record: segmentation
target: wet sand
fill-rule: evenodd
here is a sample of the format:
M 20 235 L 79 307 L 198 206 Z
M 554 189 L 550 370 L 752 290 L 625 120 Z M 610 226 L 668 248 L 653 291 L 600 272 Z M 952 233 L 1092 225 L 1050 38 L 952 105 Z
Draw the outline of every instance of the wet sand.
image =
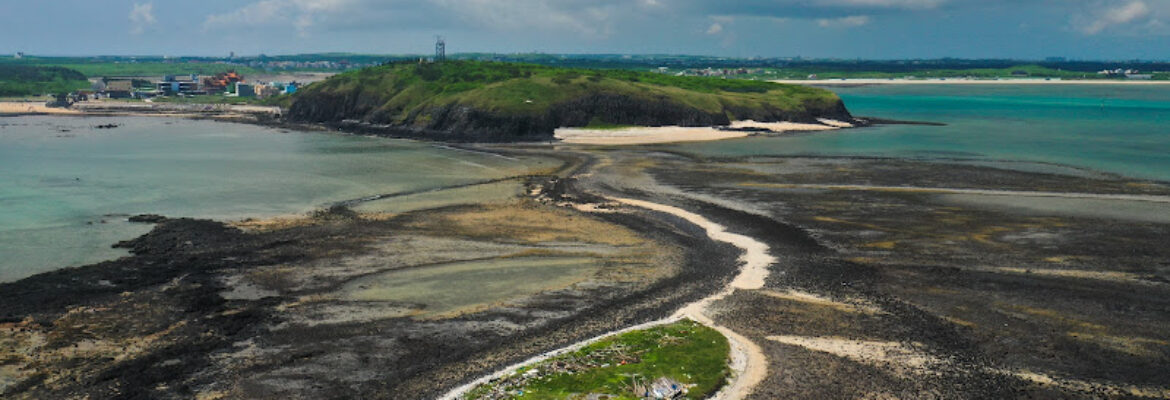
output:
M 1142 221 L 1135 214 L 1121 220 L 1107 212 L 1052 213 L 1037 209 L 1006 209 L 953 202 L 947 194 L 913 188 L 939 188 L 937 180 L 966 190 L 964 196 L 1029 198 L 1027 187 L 1043 188 L 1040 199 L 1089 198 L 1099 202 L 1132 202 L 1135 195 L 1170 213 L 1161 200 L 1170 190 L 1166 184 L 1113 178 L 1094 179 L 982 168 L 967 170 L 926 162 L 857 159 L 775 158 L 701 160 L 674 153 L 638 161 L 641 168 L 623 167 L 626 177 L 639 172 L 659 186 L 680 188 L 696 210 L 760 240 L 779 253 L 782 269 L 774 271 L 762 292 L 740 291 L 721 302 L 716 320 L 760 344 L 769 361 L 769 374 L 750 398 L 854 398 L 858 397 L 941 398 L 1160 398 L 1170 387 L 1164 366 L 1170 357 L 1163 344 L 1170 343 L 1170 320 L 1159 314 L 1169 306 L 1162 299 L 1170 290 L 1166 261 L 1170 256 L 1158 243 L 1170 227 L 1153 216 Z M 800 230 L 779 235 L 773 229 L 788 225 Z M 1001 188 L 1019 189 L 1018 193 L 1000 193 Z M 791 235 L 814 240 L 802 244 Z M 615 172 L 625 162 L 614 159 Z
M 107 398 L 117 393 L 154 398 L 185 398 L 192 394 L 213 398 L 434 398 L 453 386 L 511 363 L 615 329 L 664 318 L 684 304 L 715 291 L 735 270 L 735 253 L 685 226 L 634 215 L 591 215 L 521 197 L 508 204 L 475 205 L 475 201 L 390 215 L 364 215 L 338 209 L 298 220 L 287 217 L 272 223 L 250 222 L 246 233 L 213 221 L 167 220 L 146 236 L 127 243 L 135 256 L 91 266 L 51 272 L 0 287 L 8 302 L 0 318 L 14 329 L 3 332 L 6 366 L 0 390 L 15 398 L 46 398 L 72 392 Z M 579 270 L 581 277 L 536 287 L 507 285 L 506 279 L 529 279 L 521 273 L 477 278 L 481 292 L 503 283 L 503 292 L 479 300 L 480 304 L 444 303 L 426 295 L 410 297 L 387 288 L 402 286 L 391 278 L 405 274 L 441 274 L 446 281 L 468 272 L 462 266 L 490 263 L 505 266 L 529 259 L 535 268 L 556 261 L 557 256 L 593 266 Z M 84 328 L 84 332 L 57 328 L 54 321 Z M 538 176 L 529 185 L 555 187 Z M 133 351 L 117 353 L 127 343 L 138 343 Z

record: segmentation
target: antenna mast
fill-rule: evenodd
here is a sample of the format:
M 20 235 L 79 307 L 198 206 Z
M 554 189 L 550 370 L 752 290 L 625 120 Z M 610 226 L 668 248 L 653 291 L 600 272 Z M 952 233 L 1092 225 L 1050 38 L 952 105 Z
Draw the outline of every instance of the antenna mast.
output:
M 436 36 L 435 51 L 435 62 L 440 62 L 445 61 L 446 57 L 446 50 L 445 52 L 446 44 L 445 39 L 441 36 Z

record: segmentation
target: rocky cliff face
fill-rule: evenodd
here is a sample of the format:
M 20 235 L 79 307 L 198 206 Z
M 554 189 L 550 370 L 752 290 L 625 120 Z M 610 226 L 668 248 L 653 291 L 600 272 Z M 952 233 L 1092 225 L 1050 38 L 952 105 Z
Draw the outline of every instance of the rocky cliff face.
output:
M 401 121 L 392 120 L 392 111 L 380 109 L 380 95 L 354 91 L 343 94 L 319 93 L 298 97 L 292 104 L 287 115 L 292 122 L 324 124 L 358 132 L 439 140 L 476 141 L 488 142 L 549 140 L 557 127 L 582 127 L 595 120 L 613 124 L 648 126 L 721 126 L 730 124 L 730 117 L 768 122 L 781 121 L 814 122 L 818 117 L 848 121 L 853 118 L 839 99 L 828 104 L 806 104 L 800 111 L 783 110 L 765 105 L 757 107 L 724 107 L 723 113 L 714 113 L 681 104 L 665 97 L 647 99 L 618 94 L 596 93 L 559 102 L 540 113 L 524 114 L 498 112 L 458 103 L 421 108 L 410 113 Z

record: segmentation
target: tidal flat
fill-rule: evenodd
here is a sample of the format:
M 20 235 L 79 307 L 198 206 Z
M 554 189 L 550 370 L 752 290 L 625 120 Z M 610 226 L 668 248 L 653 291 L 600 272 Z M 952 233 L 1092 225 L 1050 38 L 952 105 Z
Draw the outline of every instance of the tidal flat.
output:
M 738 291 L 721 304 L 717 321 L 761 344 L 769 360 L 769 376 L 749 398 L 1163 398 L 1170 394 L 1170 302 L 1170 252 L 1164 244 L 1170 228 L 1161 217 L 1170 211 L 1170 187 L 1162 183 L 1121 178 L 1090 178 L 895 159 L 778 157 L 750 158 L 707 158 L 679 153 L 612 152 L 611 169 L 666 189 L 669 199 L 767 243 L 779 260 L 764 290 Z M 960 202 L 937 188 L 1016 190 L 1014 195 L 964 195 Z M 1109 199 L 1122 193 L 1149 196 L 1136 213 L 1125 205 L 1136 202 Z M 1030 205 L 1072 201 L 1088 203 L 1078 205 L 1020 207 L 1005 203 L 1005 198 Z M 1035 191 L 1077 194 L 1075 198 L 1029 197 Z
M 658 318 L 699 295 L 715 290 L 734 270 L 735 250 L 703 240 L 685 223 L 634 216 L 593 215 L 520 196 L 502 203 L 476 204 L 475 200 L 418 211 L 356 213 L 340 206 L 295 220 L 251 221 L 230 224 L 206 220 L 172 219 L 160 222 L 150 234 L 122 243 L 133 256 L 84 267 L 54 271 L 0 286 L 4 299 L 4 394 L 19 398 L 71 397 L 230 398 L 426 398 L 506 363 L 629 324 Z M 549 184 L 547 176 L 512 183 L 523 193 L 527 186 Z M 433 293 L 435 286 L 421 287 L 428 279 L 447 295 Z
M 739 270 L 741 252 L 682 218 L 608 200 L 633 199 L 683 209 L 765 244 L 775 260 L 761 289 L 738 289 L 708 307 L 710 319 L 755 343 L 766 357 L 764 376 L 746 398 L 1165 398 L 1170 394 L 1170 250 L 1164 245 L 1170 225 L 1156 217 L 1170 212 L 1170 185 L 1108 174 L 1061 174 L 987 163 L 825 156 L 714 156 L 674 146 L 592 147 L 540 144 L 461 145 L 460 150 L 510 157 L 538 156 L 560 164 L 528 175 L 483 183 L 459 183 L 348 202 L 301 215 L 226 221 L 174 217 L 158 222 L 148 234 L 118 244 L 132 255 L 86 266 L 46 272 L 0 286 L 0 389 L 6 398 L 305 398 L 431 398 L 526 359 L 613 331 L 670 316 L 685 305 L 723 290 Z

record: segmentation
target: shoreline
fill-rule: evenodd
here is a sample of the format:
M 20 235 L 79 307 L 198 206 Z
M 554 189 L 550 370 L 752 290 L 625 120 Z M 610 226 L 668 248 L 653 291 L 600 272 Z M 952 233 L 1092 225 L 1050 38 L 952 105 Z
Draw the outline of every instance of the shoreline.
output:
M 41 115 L 56 115 L 85 116 L 83 112 L 76 110 L 65 108 L 49 107 L 42 101 L 0 101 L 0 117 L 30 116 Z
M 790 276 L 801 276 L 808 273 L 800 269 L 800 260 L 790 260 L 790 257 L 802 257 L 803 253 L 784 247 L 786 238 L 777 236 L 767 230 L 776 228 L 759 222 L 771 220 L 763 219 L 730 219 L 726 216 L 715 218 L 704 217 L 700 214 L 719 216 L 721 212 L 714 212 L 707 206 L 701 205 L 686 207 L 697 210 L 695 214 L 684 209 L 656 203 L 624 199 L 633 196 L 629 192 L 619 189 L 610 190 L 606 189 L 599 193 L 595 187 L 581 188 L 573 188 L 571 184 L 566 188 L 557 189 L 558 181 L 569 181 L 587 175 L 614 176 L 617 171 L 606 171 L 601 168 L 573 167 L 567 164 L 554 174 L 561 177 L 549 185 L 550 190 L 564 190 L 568 192 L 565 198 L 575 197 L 584 199 L 593 198 L 618 202 L 650 211 L 645 213 L 638 217 L 620 213 L 582 213 L 591 214 L 612 221 L 624 221 L 641 233 L 654 231 L 652 226 L 646 225 L 645 221 L 671 219 L 667 218 L 649 216 L 645 214 L 665 213 L 699 227 L 702 231 L 696 230 L 696 234 L 700 232 L 705 233 L 709 241 L 713 241 L 717 238 L 711 233 L 723 227 L 725 233 L 731 234 L 725 231 L 727 227 L 746 232 L 743 237 L 753 240 L 761 246 L 756 246 L 733 237 L 729 238 L 723 237 L 734 242 L 739 241 L 735 246 L 741 249 L 755 247 L 739 255 L 740 263 L 748 253 L 755 254 L 757 258 L 747 266 L 730 265 L 725 267 L 732 268 L 735 272 L 728 275 L 731 279 L 727 285 L 722 287 L 706 287 L 702 289 L 689 288 L 677 290 L 681 292 L 689 290 L 694 296 L 685 300 L 671 303 L 668 296 L 677 295 L 671 290 L 644 295 L 643 301 L 657 301 L 661 308 L 648 314 L 641 314 L 635 317 L 624 316 L 620 319 L 605 319 L 610 316 L 593 318 L 588 316 L 570 318 L 565 324 L 573 325 L 568 327 L 560 326 L 555 326 L 548 329 L 538 329 L 525 333 L 525 337 L 516 339 L 502 340 L 485 345 L 485 347 L 453 358 L 449 356 L 437 361 L 427 361 L 423 373 L 417 376 L 411 376 L 400 379 L 410 380 L 402 386 L 415 390 L 428 390 L 418 388 L 417 384 L 426 384 L 430 381 L 431 389 L 439 392 L 435 394 L 447 393 L 442 390 L 467 381 L 459 379 L 465 379 L 477 378 L 475 380 L 490 379 L 490 375 L 481 375 L 476 371 L 499 371 L 499 366 L 522 365 L 532 361 L 532 354 L 544 355 L 549 352 L 548 347 L 563 348 L 552 344 L 562 341 L 571 345 L 579 344 L 582 339 L 606 337 L 615 332 L 596 334 L 597 330 L 605 331 L 606 326 L 618 327 L 628 323 L 633 323 L 635 327 L 622 329 L 628 330 L 648 324 L 639 322 L 649 319 L 653 321 L 650 325 L 672 320 L 670 318 L 689 317 L 706 318 L 710 321 L 712 316 L 706 315 L 707 305 L 720 298 L 720 315 L 712 319 L 720 324 L 704 324 L 710 326 L 727 326 L 726 330 L 720 330 L 732 343 L 733 352 L 732 357 L 732 364 L 743 372 L 738 374 L 739 379 L 729 381 L 728 385 L 724 387 L 729 393 L 744 393 L 752 387 L 762 387 L 768 390 L 759 393 L 775 394 L 775 386 L 769 380 L 775 378 L 774 374 L 769 376 L 765 371 L 769 370 L 776 371 L 775 365 L 781 365 L 786 374 L 800 374 L 803 370 L 793 368 L 791 364 L 784 364 L 784 352 L 777 353 L 776 344 L 763 340 L 768 336 L 762 336 L 757 332 L 758 327 L 754 327 L 749 331 L 742 330 L 745 324 L 750 325 L 758 322 L 753 322 L 752 318 L 757 317 L 761 318 L 773 314 L 752 312 L 736 313 L 725 313 L 722 309 L 730 304 L 732 309 L 739 307 L 758 306 L 762 302 L 745 300 L 767 295 L 761 291 L 753 290 L 763 288 L 770 290 L 779 289 L 775 286 L 779 281 L 782 285 L 787 283 Z M 888 191 L 897 192 L 889 196 L 897 197 L 904 196 L 918 196 L 917 192 L 913 191 L 914 186 L 902 187 L 876 182 L 869 186 L 851 184 L 847 181 L 834 185 L 819 183 L 820 187 L 802 187 L 794 185 L 818 185 L 817 181 L 807 183 L 795 182 L 789 185 L 797 189 L 822 189 L 828 192 L 841 192 L 869 190 L 865 195 L 880 196 L 885 196 L 884 192 Z M 825 295 L 823 286 L 831 287 L 831 290 L 840 290 L 845 292 L 828 292 L 832 294 L 845 293 L 850 295 L 851 285 L 858 284 L 868 284 L 866 280 L 868 275 L 861 273 L 857 275 L 833 275 L 830 270 L 827 285 L 806 287 L 797 286 L 796 290 L 806 291 L 818 295 Z M 603 159 L 585 151 L 562 151 L 545 147 L 538 147 L 534 152 L 556 154 L 568 158 L 580 158 L 579 165 L 592 166 Z M 777 282 L 768 282 L 766 268 L 770 251 L 779 252 L 785 257 L 784 264 L 784 273 L 779 273 L 770 280 Z M 520 153 L 535 149 L 521 145 L 511 146 L 471 146 L 469 151 L 500 152 L 507 155 L 509 151 Z M 923 163 L 925 169 L 932 170 L 940 170 L 944 173 L 960 176 L 960 172 L 969 168 L 945 165 L 941 167 L 936 163 Z M 1039 279 L 1055 275 L 1047 273 L 1014 272 L 1011 279 Z M 207 276 L 201 276 L 197 274 L 192 277 L 182 279 L 197 279 L 197 283 L 214 288 L 225 284 L 216 280 L 209 280 Z M 780 337 L 809 337 L 809 333 L 801 332 L 769 332 L 769 335 Z M 698 182 L 716 183 L 724 180 L 706 181 L 711 178 L 698 174 L 690 174 L 678 172 L 687 179 L 694 179 Z M 639 187 L 638 190 L 645 190 L 645 195 L 649 196 L 670 195 L 670 193 L 651 187 Z M 370 322 L 363 322 L 362 328 L 371 331 L 376 330 L 381 335 L 381 329 L 385 326 Z M 217 254 L 209 254 L 205 261 L 211 263 L 222 263 L 226 259 Z M 418 345 L 423 347 L 433 345 L 437 351 L 445 352 L 450 348 L 443 345 L 430 342 Z M 76 279 L 76 276 L 65 272 L 53 272 L 53 276 L 60 279 Z M 844 220 L 839 218 L 827 218 L 820 222 L 827 224 L 842 224 Z M 772 329 L 785 329 L 784 325 L 771 324 L 772 321 L 761 320 L 757 323 L 769 322 L 766 326 Z M 766 173 L 757 175 L 743 175 L 744 179 L 765 179 Z M 878 297 L 877 306 L 888 306 L 890 301 L 896 301 Z M 308 232 L 316 227 L 292 227 L 293 231 Z M 929 190 L 940 190 L 927 186 L 917 185 L 927 191 L 922 194 L 928 195 L 934 193 Z M 816 205 L 821 202 L 805 202 L 793 201 L 789 204 L 798 205 L 809 204 Z M 257 251 L 242 252 L 247 257 L 252 257 L 263 252 Z M 676 158 L 662 158 L 658 162 L 680 162 Z M 893 179 L 900 179 L 903 175 L 884 172 Z M 879 162 L 866 162 L 862 160 L 856 163 L 860 165 L 879 164 Z M 994 240 L 995 236 L 975 237 L 980 240 Z M 818 157 L 787 157 L 793 159 L 818 159 Z M 768 192 L 764 198 L 772 198 L 779 195 Z M 1000 217 L 984 217 L 993 223 Z M 934 325 L 921 325 L 931 329 L 941 329 Z M 854 271 L 856 264 L 849 264 L 849 271 Z M 916 213 L 912 215 L 930 216 L 930 213 Z M 691 188 L 697 194 L 706 194 L 698 189 Z M 971 189 L 959 189 L 965 192 L 977 193 Z M 671 311 L 681 307 L 684 311 L 675 313 Z M 608 165 L 620 164 L 629 166 L 629 163 L 616 162 Z M 714 223 L 712 219 L 723 221 L 723 225 Z M 899 308 L 892 308 L 893 312 L 905 312 Z M 909 193 L 898 192 L 899 189 L 909 189 Z M 864 257 L 875 257 L 874 254 L 864 253 Z M 927 324 L 920 320 L 914 319 L 916 324 Z M 399 386 L 397 382 L 390 386 L 396 390 Z M 687 225 L 684 223 L 673 223 L 677 227 Z M 796 301 L 801 299 L 797 296 L 797 300 L 787 299 L 780 299 L 784 301 Z M 268 317 L 263 317 L 257 321 L 269 321 Z M 1008 195 L 1017 195 L 1017 192 L 1004 192 Z M 587 325 L 584 328 L 573 324 L 579 323 Z M 519 364 L 514 364 L 518 360 L 529 360 Z M 615 308 L 630 307 L 627 303 Z M 987 271 L 982 271 L 978 273 L 986 274 L 995 273 Z M 900 241 L 896 246 L 891 243 L 890 247 L 902 246 Z M 710 267 L 723 268 L 725 266 L 716 266 L 712 263 Z M 697 172 L 703 168 L 696 163 Z M 632 157 L 651 157 L 644 154 Z M 988 167 L 979 167 L 984 171 L 989 171 Z M 790 192 L 800 195 L 804 192 L 798 191 Z M 327 373 L 316 377 L 330 377 Z M 498 363 L 497 367 L 492 369 L 492 363 Z M 370 222 L 376 226 L 383 222 Z M 977 189 L 981 193 L 989 190 L 983 189 Z M 610 193 L 619 194 L 614 196 L 605 196 Z M 708 296 L 697 300 L 693 297 Z M 825 200 L 840 200 L 835 198 L 826 198 Z M 725 398 L 737 398 L 733 394 Z M 896 339 L 903 338 L 900 336 L 890 336 Z M 434 394 L 420 397 L 431 398 Z M 341 237 L 347 241 L 354 238 Z M 296 342 L 298 347 L 304 345 L 300 342 Z M 759 366 L 767 364 L 762 371 Z M 282 245 L 283 241 L 277 241 L 273 242 Z M 1006 172 L 995 172 L 999 174 L 1010 174 Z M 216 292 L 212 291 L 210 296 L 214 297 Z M 829 211 L 838 212 L 843 211 L 830 209 Z M 1152 285 L 1162 285 L 1155 281 Z M 498 317 L 495 313 L 488 317 Z M 781 194 L 786 197 L 794 194 Z M 1081 276 L 1076 279 L 1089 279 Z M 523 341 L 532 340 L 535 344 Z M 871 168 L 861 168 L 865 170 L 874 170 Z M 860 263 L 863 261 L 850 261 L 854 263 Z M 828 296 L 832 298 L 839 298 L 839 296 Z M 239 262 L 232 259 L 231 263 Z M 879 242 L 883 247 L 885 242 Z M 637 150 L 623 150 L 633 152 Z M 638 193 L 638 197 L 645 197 Z M 792 346 L 790 343 L 783 346 Z M 700 223 L 704 221 L 711 224 Z M 176 251 L 189 251 L 177 249 Z M 163 281 L 160 276 L 159 283 Z M 241 337 L 232 339 L 245 339 Z M 425 393 L 420 391 L 412 393 Z M 768 183 L 766 180 L 760 183 Z M 1127 197 L 1118 199 L 1130 199 Z M 767 256 L 762 258 L 760 254 Z M 466 357 L 466 360 L 458 357 Z M 691 185 L 680 185 L 686 187 Z M 845 210 L 848 212 L 856 210 Z M 850 287 L 844 284 L 849 283 Z M 750 188 L 754 186 L 745 186 Z M 866 229 L 875 229 L 871 227 Z M 911 325 L 917 327 L 920 325 Z M 939 332 L 948 332 L 944 330 Z M 695 319 L 700 322 L 704 321 Z
M 107 102 L 95 101 L 76 103 L 67 108 L 45 106 L 45 102 L 0 101 L 0 117 L 35 116 L 41 115 L 58 116 L 105 117 L 127 116 L 132 117 L 164 117 L 202 119 L 216 119 L 235 122 L 264 124 L 282 114 L 282 109 L 274 106 L 263 106 L 220 104 L 139 103 L 125 102 Z M 246 120 L 253 117 L 254 121 Z
M 439 143 L 477 143 L 464 140 L 442 140 L 450 138 L 442 136 L 432 138 L 393 134 L 394 130 L 379 130 L 359 124 L 298 123 L 286 121 L 280 118 L 284 110 L 274 106 L 263 106 L 212 104 L 128 103 L 90 102 L 78 103 L 69 108 L 48 107 L 38 102 L 0 102 L 0 117 L 37 116 L 116 117 L 162 117 L 194 119 L 206 119 L 304 131 L 340 131 L 349 134 L 428 141 Z M 615 129 L 559 128 L 548 139 L 557 144 L 612 146 L 682 143 L 734 139 L 766 134 L 781 134 L 795 132 L 812 132 L 852 128 L 865 126 L 865 118 L 847 122 L 820 118 L 816 123 L 804 122 L 758 122 L 750 120 L 734 121 L 728 126 L 692 127 L 671 126 L 657 127 L 635 127 Z M 515 143 L 537 143 L 545 141 L 518 137 Z M 876 119 L 873 124 L 908 123 Z
M 677 143 L 712 141 L 742 138 L 764 134 L 781 134 L 793 132 L 813 132 L 852 128 L 857 127 L 857 122 L 847 122 L 825 119 L 821 119 L 816 123 L 786 122 L 759 122 L 750 120 L 734 121 L 727 127 L 684 127 L 676 126 L 654 127 L 634 127 L 614 129 L 557 128 L 553 137 L 565 144 L 604 146 L 620 146 Z

